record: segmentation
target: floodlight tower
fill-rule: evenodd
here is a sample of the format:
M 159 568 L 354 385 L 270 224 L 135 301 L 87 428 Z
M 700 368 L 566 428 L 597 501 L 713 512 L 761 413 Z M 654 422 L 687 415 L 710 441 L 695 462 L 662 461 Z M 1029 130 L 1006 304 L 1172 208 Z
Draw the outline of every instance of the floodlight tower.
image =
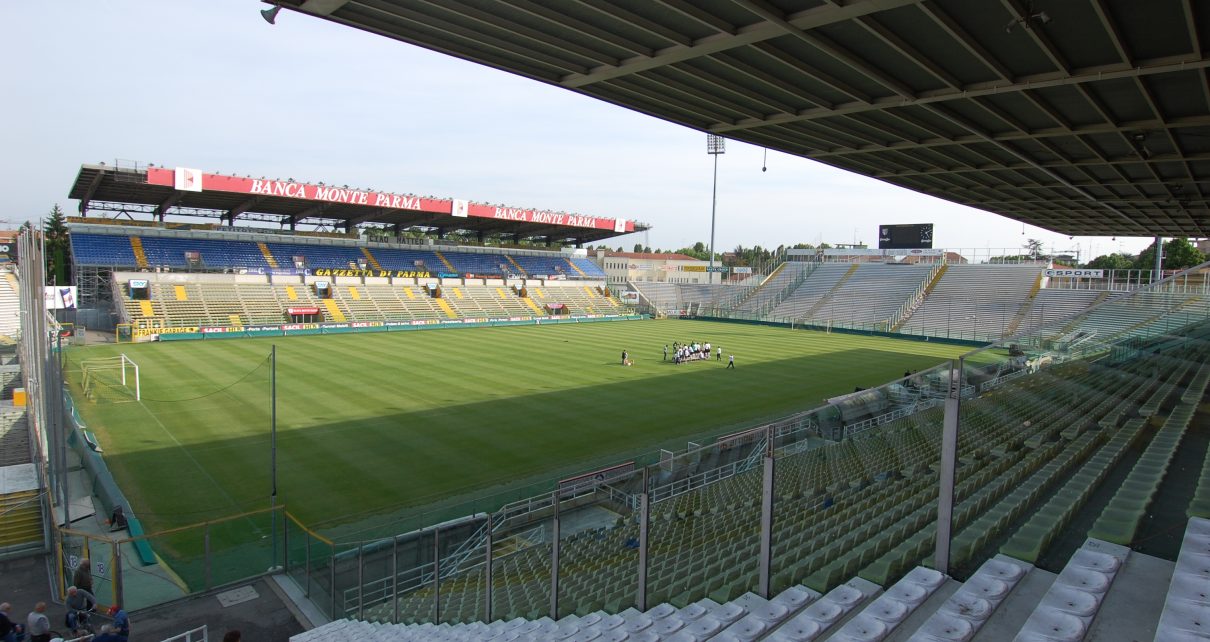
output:
M 714 262 L 715 223 L 717 203 L 717 179 L 718 157 L 725 153 L 725 139 L 718 135 L 708 133 L 707 144 L 708 154 L 714 156 L 714 166 L 712 200 L 711 225 L 710 241 L 708 249 L 709 255 L 707 278 L 707 283 L 713 283 Z

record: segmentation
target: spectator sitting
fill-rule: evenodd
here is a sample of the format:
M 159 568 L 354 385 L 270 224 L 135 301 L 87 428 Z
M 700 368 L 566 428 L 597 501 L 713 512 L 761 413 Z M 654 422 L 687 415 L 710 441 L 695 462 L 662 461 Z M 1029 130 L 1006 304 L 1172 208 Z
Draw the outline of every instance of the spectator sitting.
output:
M 108 615 L 113 621 L 113 627 L 116 634 L 129 637 L 130 633 L 130 629 L 129 618 L 126 612 L 120 606 L 115 604 L 108 611 Z
M 5 642 L 16 642 L 17 636 L 15 624 L 10 620 L 9 613 L 11 609 L 11 604 L 7 603 L 0 603 L 0 641 Z
M 49 634 L 50 630 L 50 625 L 49 620 L 45 613 L 47 606 L 45 602 L 38 602 L 35 606 L 34 610 L 28 614 L 26 622 L 26 632 L 29 636 L 30 642 L 49 642 L 51 638 Z
M 74 631 L 77 627 L 77 613 L 82 611 L 85 612 L 92 612 L 96 605 L 96 598 L 90 592 L 79 589 L 75 586 L 70 586 L 67 591 L 67 597 L 65 606 L 68 610 L 66 614 L 65 621 L 67 627 Z

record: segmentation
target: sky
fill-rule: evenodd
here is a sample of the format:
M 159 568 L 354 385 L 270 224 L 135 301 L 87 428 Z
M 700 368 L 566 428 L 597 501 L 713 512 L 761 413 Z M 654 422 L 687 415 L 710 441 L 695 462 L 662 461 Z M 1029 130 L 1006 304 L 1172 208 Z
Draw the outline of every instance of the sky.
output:
M 128 160 L 216 172 L 315 182 L 643 221 L 653 229 L 606 242 L 629 249 L 636 243 L 669 250 L 709 241 L 713 169 L 705 134 L 544 84 L 286 10 L 271 27 L 257 12 L 266 6 L 253 0 L 59 0 L 52 2 L 0 2 L 0 116 L 5 124 L 0 130 L 0 225 L 11 227 L 44 216 L 56 203 L 74 215 L 79 204 L 66 196 L 81 164 Z M 934 223 L 935 248 L 1019 248 L 1031 237 L 1057 252 L 1078 251 L 1083 259 L 1116 251 L 1138 252 L 1152 239 L 1081 237 L 1075 239 L 781 153 L 729 140 L 718 163 L 716 247 L 862 242 L 876 247 L 879 224 Z

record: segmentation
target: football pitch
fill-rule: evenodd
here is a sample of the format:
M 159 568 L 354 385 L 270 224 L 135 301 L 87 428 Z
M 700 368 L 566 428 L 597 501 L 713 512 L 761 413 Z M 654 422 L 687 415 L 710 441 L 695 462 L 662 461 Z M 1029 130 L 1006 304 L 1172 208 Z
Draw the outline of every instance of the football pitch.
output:
M 91 346 L 66 351 L 68 377 L 79 413 L 104 447 L 104 459 L 149 532 L 267 507 L 270 491 L 270 349 L 276 344 L 277 499 L 304 523 L 326 530 L 401 514 L 453 498 L 498 491 L 535 481 L 534 492 L 553 488 L 549 480 L 623 461 L 661 448 L 683 449 L 687 440 L 721 434 L 820 405 L 825 398 L 880 384 L 971 350 L 967 346 L 717 322 L 666 320 Z M 142 402 L 89 402 L 80 387 L 80 362 L 124 353 L 140 366 Z M 662 346 L 675 342 L 707 341 L 724 349 L 724 359 L 675 365 L 662 360 Z M 634 365 L 621 366 L 621 350 L 628 350 Z M 735 355 L 736 369 L 725 368 L 729 354 Z

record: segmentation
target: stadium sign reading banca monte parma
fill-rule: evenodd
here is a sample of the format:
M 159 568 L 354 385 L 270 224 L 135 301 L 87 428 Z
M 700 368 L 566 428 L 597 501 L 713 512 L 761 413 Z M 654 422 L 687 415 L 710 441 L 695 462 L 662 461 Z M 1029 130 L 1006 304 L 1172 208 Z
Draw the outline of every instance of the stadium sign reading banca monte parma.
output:
M 290 181 L 259 179 L 206 173 L 196 169 L 178 167 L 174 169 L 152 167 L 147 169 L 147 182 L 152 185 L 171 186 L 178 190 L 195 192 L 216 191 L 278 197 L 381 208 L 445 214 L 456 217 L 490 218 L 530 223 L 609 230 L 619 233 L 634 232 L 634 222 L 626 219 L 601 217 L 473 203 L 464 199 L 441 199 Z

